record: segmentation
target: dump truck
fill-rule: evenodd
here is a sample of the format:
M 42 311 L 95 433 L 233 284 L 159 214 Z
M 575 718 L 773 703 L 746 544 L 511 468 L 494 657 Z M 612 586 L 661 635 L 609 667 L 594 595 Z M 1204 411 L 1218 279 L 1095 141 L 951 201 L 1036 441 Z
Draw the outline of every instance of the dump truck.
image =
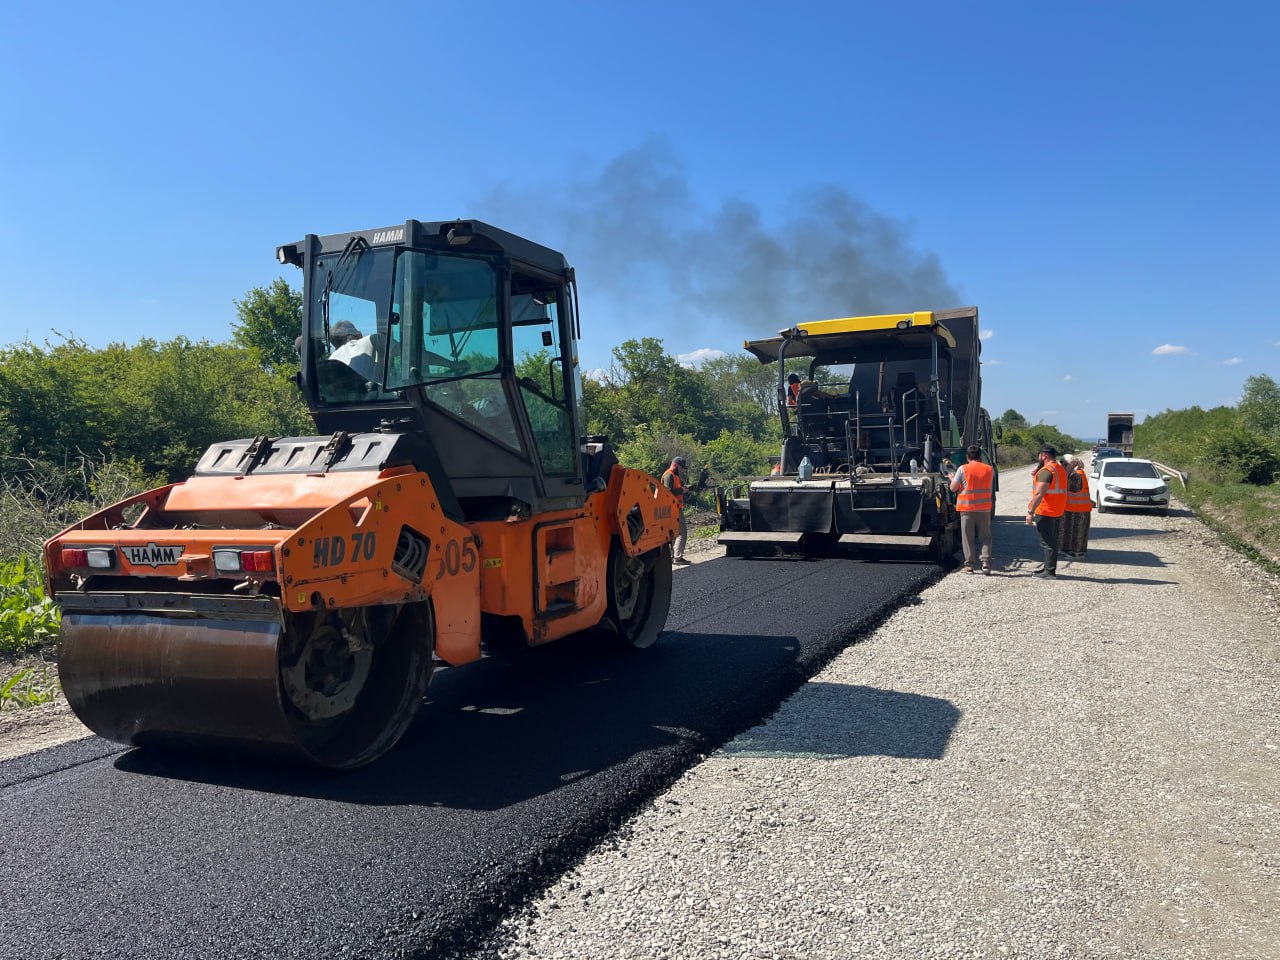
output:
M 1107 435 L 1105 447 L 1121 450 L 1125 456 L 1132 456 L 1134 451 L 1133 437 L 1135 414 L 1126 412 L 1113 412 L 1108 414 L 1107 421 Z
M 480 658 L 485 637 L 515 635 L 532 646 L 588 631 L 623 647 L 647 648 L 662 632 L 669 608 L 678 504 L 652 476 L 619 465 L 605 437 L 580 437 L 577 281 L 563 254 L 476 220 L 408 221 L 385 228 L 305 239 L 278 247 L 278 260 L 303 271 L 303 324 L 298 382 L 317 429 L 314 436 L 236 439 L 209 447 L 188 479 L 128 498 L 60 532 L 45 544 L 47 588 L 62 610 L 60 678 L 72 710 L 95 733 L 129 745 L 273 752 L 338 770 L 366 764 L 391 748 L 414 720 L 437 662 L 458 666 Z
M 966 461 L 965 450 L 971 443 L 983 448 L 985 461 L 995 466 L 995 437 L 990 416 L 981 406 L 980 345 L 977 307 L 858 317 L 800 323 L 772 338 L 745 342 L 744 348 L 765 364 L 778 364 L 777 411 L 781 435 L 779 464 L 772 475 L 751 480 L 742 491 L 722 491 L 718 497 L 721 531 L 719 539 L 729 555 L 825 555 L 840 547 L 865 548 L 879 546 L 926 551 L 941 560 L 954 554 L 959 520 L 949 488 L 950 475 Z M 796 357 L 809 359 L 807 376 L 784 377 L 784 366 Z

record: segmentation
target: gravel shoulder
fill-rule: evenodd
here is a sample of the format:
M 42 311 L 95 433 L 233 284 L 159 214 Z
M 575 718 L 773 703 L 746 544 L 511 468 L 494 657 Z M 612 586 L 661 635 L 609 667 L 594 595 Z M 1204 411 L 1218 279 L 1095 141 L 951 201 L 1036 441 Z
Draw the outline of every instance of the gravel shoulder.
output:
M 0 712 L 0 761 L 28 754 L 49 747 L 93 735 L 75 716 L 65 700 L 60 694 L 55 701 L 32 707 L 9 707 Z
M 709 757 L 506 925 L 485 955 L 507 958 L 650 958 L 1044 957 L 1277 958 L 1280 950 L 1280 583 L 1229 550 L 1192 515 L 1095 514 L 1088 557 L 1062 566 L 1056 582 L 1030 578 L 1039 548 L 1020 514 L 1030 489 L 1025 471 L 1009 471 L 999 505 L 994 576 L 950 574 L 895 614 L 868 640 L 849 648 L 763 723 Z

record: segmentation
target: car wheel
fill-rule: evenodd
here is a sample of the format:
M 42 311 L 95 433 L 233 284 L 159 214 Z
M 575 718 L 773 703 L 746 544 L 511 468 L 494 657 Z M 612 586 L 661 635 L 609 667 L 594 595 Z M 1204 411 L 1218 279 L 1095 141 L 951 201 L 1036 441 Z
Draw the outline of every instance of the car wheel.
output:
M 1100 495 L 1097 501 L 1097 510 L 1099 514 L 1104 514 L 1107 512 L 1107 508 L 1103 505 Z

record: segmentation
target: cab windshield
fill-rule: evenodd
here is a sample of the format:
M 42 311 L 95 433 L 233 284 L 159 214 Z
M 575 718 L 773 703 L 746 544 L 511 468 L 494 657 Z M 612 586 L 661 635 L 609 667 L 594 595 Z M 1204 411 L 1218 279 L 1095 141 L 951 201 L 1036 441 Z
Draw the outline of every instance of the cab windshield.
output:
M 391 329 L 387 387 L 396 389 L 494 373 L 500 367 L 498 302 L 500 281 L 491 260 L 413 251 L 403 251 L 397 264 L 392 309 L 395 320 Z
M 318 399 L 324 404 L 344 404 L 397 399 L 394 394 L 382 387 L 382 369 L 386 348 L 394 254 L 391 248 L 370 249 L 361 241 L 350 245 L 343 253 L 324 256 L 316 263 L 312 286 L 309 337 L 314 360 Z
M 409 251 L 369 247 L 360 242 L 341 253 L 321 257 L 316 266 L 310 331 L 319 398 L 323 403 L 351 403 L 396 399 L 396 391 L 412 386 L 425 386 L 434 400 L 432 385 L 468 378 L 486 378 L 491 382 L 480 392 L 493 394 L 500 366 L 497 274 L 489 260 Z
M 310 331 L 319 399 L 327 405 L 395 401 L 403 390 L 420 388 L 424 399 L 515 451 L 522 449 L 512 405 L 524 404 L 544 468 L 549 474 L 571 474 L 577 469 L 577 456 L 564 370 L 565 359 L 558 283 L 517 272 L 512 274 L 508 335 L 500 318 L 501 275 L 494 257 L 391 248 L 371 248 L 357 240 L 354 247 L 319 259 L 314 276 Z M 516 377 L 503 377 L 504 349 L 511 352 Z

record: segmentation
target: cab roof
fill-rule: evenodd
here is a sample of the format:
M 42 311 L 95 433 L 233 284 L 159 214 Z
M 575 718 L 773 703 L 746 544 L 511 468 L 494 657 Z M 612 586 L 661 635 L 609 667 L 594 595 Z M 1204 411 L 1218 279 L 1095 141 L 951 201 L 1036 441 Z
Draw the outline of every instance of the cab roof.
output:
M 354 238 L 359 237 L 371 247 L 388 246 L 404 246 L 445 250 L 503 252 L 512 259 L 555 275 L 567 275 L 571 269 L 563 254 L 542 245 L 478 220 L 459 219 L 446 221 L 425 221 L 409 220 L 396 225 L 331 235 L 309 235 L 302 241 L 277 248 L 277 257 L 282 262 L 299 262 L 289 257 L 296 257 L 300 250 L 307 250 L 314 256 L 344 251 Z

